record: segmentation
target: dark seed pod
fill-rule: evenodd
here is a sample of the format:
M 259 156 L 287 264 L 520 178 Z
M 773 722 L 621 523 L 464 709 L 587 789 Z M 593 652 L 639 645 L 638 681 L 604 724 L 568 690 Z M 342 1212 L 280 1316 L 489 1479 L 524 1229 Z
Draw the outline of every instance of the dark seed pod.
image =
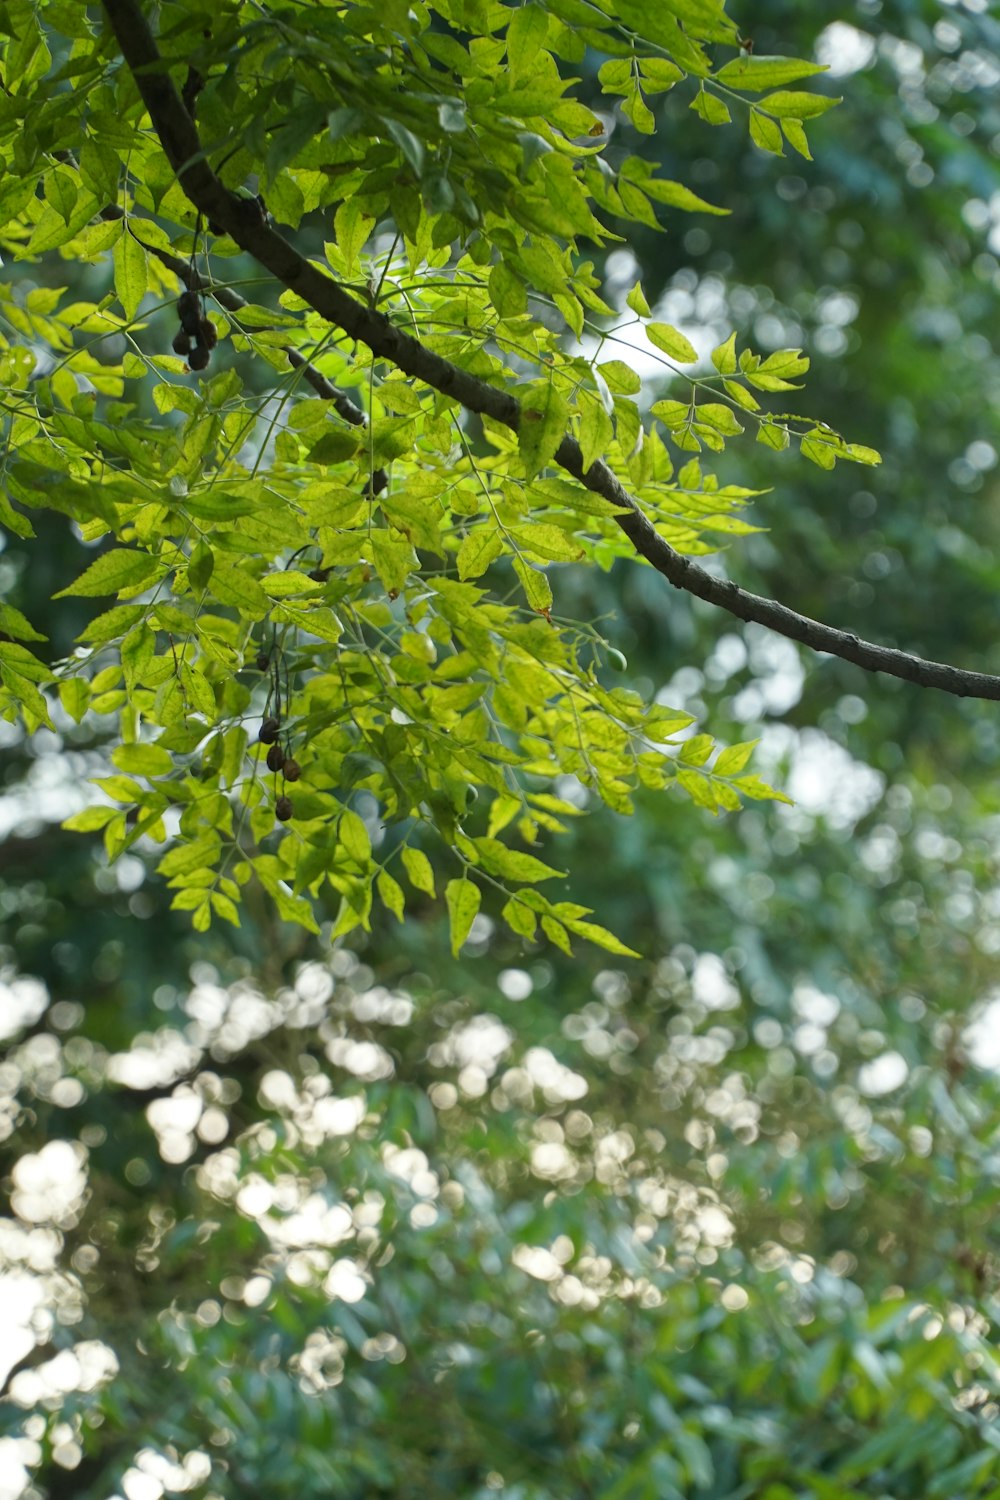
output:
M 261 672 L 266 672 L 270 666 L 270 657 L 268 653 L 261 651 L 256 658 L 256 667 Z
M 193 337 L 198 335 L 202 319 L 200 301 L 197 293 L 187 290 L 180 295 L 177 306 L 182 329 Z
M 262 743 L 273 745 L 278 739 L 280 728 L 280 722 L 275 716 L 268 716 L 263 721 L 258 733 L 258 740 Z
M 126 823 L 133 826 L 138 820 L 140 813 L 140 807 L 137 805 L 132 805 L 126 813 Z
M 277 819 L 282 822 L 286 822 L 292 818 L 293 814 L 293 806 L 291 800 L 288 796 L 282 796 L 277 799 L 275 806 L 275 814 Z
M 193 371 L 199 372 L 205 369 L 208 365 L 210 357 L 209 351 L 204 345 L 198 345 L 188 354 L 188 362 L 189 368 Z
M 176 355 L 187 356 L 191 346 L 191 340 L 189 335 L 184 329 L 180 329 L 172 341 L 171 348 Z
M 206 318 L 203 318 L 200 325 L 200 338 L 205 347 L 210 351 L 216 347 L 218 340 L 217 332 L 214 324 Z
M 299 780 L 301 775 L 301 768 L 298 762 L 292 756 L 284 760 L 283 769 L 284 778 L 291 783 Z
M 285 755 L 284 751 L 279 743 L 273 743 L 269 749 L 266 758 L 267 768 L 274 772 L 280 771 L 285 764 Z

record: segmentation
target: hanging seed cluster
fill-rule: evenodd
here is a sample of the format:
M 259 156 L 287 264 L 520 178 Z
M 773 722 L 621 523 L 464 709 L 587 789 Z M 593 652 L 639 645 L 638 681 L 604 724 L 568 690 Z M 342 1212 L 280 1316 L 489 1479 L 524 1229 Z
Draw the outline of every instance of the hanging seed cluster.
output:
M 180 328 L 172 343 L 173 352 L 186 358 L 189 368 L 193 371 L 202 371 L 208 366 L 211 352 L 217 342 L 217 333 L 214 325 L 205 314 L 204 303 L 198 293 L 189 289 L 180 294 L 177 305 L 180 322 Z
M 275 802 L 275 814 L 278 821 L 286 822 L 292 818 L 294 811 L 292 800 L 285 790 L 285 784 L 297 782 L 302 774 L 300 765 L 291 753 L 288 735 L 282 736 L 280 662 L 272 646 L 272 652 L 260 651 L 255 663 L 261 672 L 272 674 L 271 689 L 268 701 L 269 712 L 265 715 L 258 732 L 258 741 L 268 746 L 265 765 L 275 774 L 276 780 L 280 776 L 282 789 Z

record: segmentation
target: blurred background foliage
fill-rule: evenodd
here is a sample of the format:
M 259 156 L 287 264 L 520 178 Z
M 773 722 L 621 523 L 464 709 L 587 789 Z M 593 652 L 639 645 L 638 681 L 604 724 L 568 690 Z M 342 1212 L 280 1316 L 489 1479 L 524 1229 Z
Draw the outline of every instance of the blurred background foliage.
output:
M 807 654 L 673 592 L 649 570 L 618 563 L 610 573 L 560 572 L 560 613 L 603 617 L 635 680 L 702 716 L 720 740 L 761 736 L 764 760 L 796 802 L 711 820 L 678 800 L 648 797 L 629 821 L 594 808 L 562 845 L 574 895 L 645 958 L 618 968 L 525 949 L 483 914 L 456 963 L 437 906 L 338 951 L 280 924 L 262 903 L 239 933 L 194 936 L 136 852 L 108 871 L 90 841 L 60 832 L 101 752 L 85 725 L 23 742 L 3 725 L 0 1169 L 10 1202 L 0 1222 L 0 1299 L 7 1372 L 0 1430 L 0 1495 L 159 1500 L 160 1495 L 615 1497 L 619 1500 L 1000 1496 L 997 1236 L 1000 896 L 997 713 Z M 802 343 L 814 360 L 806 394 L 822 416 L 885 454 L 879 471 L 821 473 L 792 455 L 736 449 L 740 483 L 774 487 L 756 507 L 764 532 L 719 560 L 742 583 L 856 633 L 980 670 L 997 671 L 1000 258 L 1000 22 L 983 1 L 884 0 L 821 8 L 763 0 L 739 21 L 759 52 L 819 56 L 845 103 L 814 129 L 816 163 L 764 155 L 737 129 L 712 130 L 667 94 L 653 147 L 667 170 L 734 212 L 637 236 L 604 265 L 612 301 L 641 276 L 649 302 L 707 349 L 735 327 L 759 349 Z M 77 543 L 53 519 L 46 553 L 0 555 L 0 591 L 68 650 L 76 628 L 72 604 L 41 605 L 79 569 Z M 611 152 L 645 148 L 618 118 Z

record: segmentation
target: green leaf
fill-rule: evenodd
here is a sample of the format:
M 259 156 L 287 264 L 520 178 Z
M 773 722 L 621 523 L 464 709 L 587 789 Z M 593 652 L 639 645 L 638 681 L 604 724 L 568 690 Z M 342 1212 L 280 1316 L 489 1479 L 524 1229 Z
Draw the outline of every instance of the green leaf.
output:
M 256 578 L 246 570 L 227 566 L 216 566 L 213 570 L 209 583 L 211 594 L 219 602 L 238 611 L 253 620 L 262 619 L 269 611 L 271 602 Z
M 118 769 L 131 774 L 151 777 L 169 774 L 173 767 L 173 758 L 169 751 L 157 745 L 146 743 L 135 743 L 118 746 L 112 753 L 111 761 Z
M 831 470 L 835 467 L 836 459 L 838 455 L 838 445 L 821 433 L 814 433 L 803 437 L 801 444 L 801 451 L 804 456 L 819 467 L 825 470 Z
M 549 23 L 547 14 L 541 5 L 529 3 L 514 11 L 508 27 L 506 42 L 508 60 L 512 78 L 532 72 L 537 65 L 539 52 L 547 39 Z
M 614 94 L 624 94 L 629 92 L 633 84 L 633 61 L 627 57 L 608 59 L 598 68 L 598 78 L 604 92 Z
M 376 885 L 380 898 L 387 909 L 393 913 L 400 922 L 404 921 L 405 911 L 405 895 L 399 883 L 386 871 L 382 869 L 376 877 Z
M 484 867 L 491 873 L 503 879 L 532 883 L 565 876 L 566 872 L 554 869 L 531 855 L 510 848 L 497 839 L 488 837 L 478 837 L 471 841 Z
M 790 118 L 800 121 L 819 116 L 842 102 L 841 98 L 803 92 L 782 90 L 771 94 L 759 102 L 760 108 L 779 119 Z
M 672 88 L 685 77 L 682 70 L 667 58 L 653 56 L 639 58 L 639 69 L 644 89 L 650 93 L 664 92 Z
M 530 941 L 534 939 L 536 933 L 538 920 L 537 915 L 524 902 L 515 896 L 508 900 L 501 911 L 501 916 L 512 931 Z
M 488 282 L 490 298 L 499 315 L 505 319 L 521 316 L 527 311 L 527 291 L 525 285 L 504 260 L 500 261 L 491 268 Z
M 113 807 L 100 805 L 87 808 L 65 819 L 60 826 L 68 830 L 78 832 L 93 832 L 102 829 L 114 818 L 118 815 L 118 810 Z
M 640 954 L 626 945 L 612 933 L 600 925 L 581 920 L 568 920 L 566 924 L 570 932 L 613 954 L 627 957 L 640 958 Z
M 385 131 L 394 141 L 418 178 L 422 175 L 425 155 L 423 144 L 419 138 L 398 120 L 390 117 L 385 122 Z
M 214 867 L 221 851 L 221 844 L 218 835 L 214 833 L 200 837 L 189 843 L 184 842 L 174 845 L 160 861 L 157 867 L 158 872 L 168 879 L 188 874 L 192 871 L 204 867 Z
M 759 740 L 748 741 L 727 748 L 720 753 L 713 769 L 715 774 L 721 776 L 734 776 L 743 770 L 748 762 Z
M 144 674 L 155 653 L 155 632 L 143 621 L 131 627 L 122 642 L 120 649 L 120 657 L 127 689 L 131 691 Z
M 716 79 L 728 87 L 749 92 L 761 92 L 826 71 L 826 66 L 792 58 L 751 54 L 744 55 L 724 65 L 715 75 Z
M 701 766 L 707 761 L 714 747 L 714 741 L 709 734 L 701 734 L 693 737 L 685 742 L 678 757 L 678 762 L 691 766 Z
M 547 615 L 552 605 L 553 599 L 551 586 L 545 574 L 525 562 L 523 558 L 515 557 L 513 566 L 524 588 L 529 607 L 542 615 Z
M 27 618 L 18 608 L 0 601 L 0 631 L 21 641 L 38 642 L 46 641 L 48 637 L 36 631 Z
M 322 129 L 328 113 L 321 103 L 313 101 L 301 107 L 293 114 L 281 122 L 268 147 L 264 162 L 264 177 L 266 182 L 271 185 Z
M 754 143 L 766 151 L 776 155 L 783 155 L 782 134 L 778 125 L 774 120 L 763 114 L 756 107 L 750 110 L 749 133 Z
M 496 797 L 490 805 L 488 828 L 488 833 L 491 838 L 508 825 L 523 809 L 523 803 L 519 797 L 511 795 L 502 795 Z
M 654 177 L 644 181 L 643 188 L 646 194 L 654 200 L 687 212 L 705 212 L 718 216 L 728 215 L 732 210 L 712 204 L 681 183 Z
M 622 361 L 616 359 L 601 363 L 597 368 L 610 390 L 617 394 L 631 395 L 639 393 L 642 387 L 641 378 L 633 369 Z
M 78 723 L 82 722 L 89 706 L 90 698 L 90 689 L 88 684 L 80 678 L 73 677 L 60 681 L 58 689 L 60 701 L 66 712 Z
M 78 156 L 81 179 L 97 197 L 112 204 L 117 200 L 119 179 L 121 172 L 121 162 L 116 151 L 97 140 L 89 139 L 81 145 Z
M 563 924 L 551 916 L 543 915 L 541 919 L 541 925 L 544 933 L 554 945 L 569 956 L 572 956 L 572 949 L 566 928 Z
M 380 579 L 387 592 L 394 596 L 404 589 L 411 572 L 415 568 L 417 561 L 412 545 L 406 540 L 392 538 L 385 530 L 376 530 L 371 533 L 370 542 L 374 563 Z
M 645 135 L 654 135 L 656 128 L 656 122 L 655 117 L 643 98 L 639 87 L 635 86 L 624 100 L 621 106 L 622 112 L 630 121 L 636 130 Z
M 778 425 L 762 421 L 757 434 L 756 441 L 777 451 L 782 451 L 788 447 L 790 439 L 787 429 Z
M 129 604 L 115 606 L 97 615 L 80 633 L 77 639 L 95 645 L 111 641 L 123 635 L 147 614 L 149 606 L 142 604 Z
M 341 204 L 334 217 L 334 224 L 337 246 L 343 258 L 345 275 L 354 275 L 358 255 L 367 241 L 375 223 L 375 219 L 364 214 L 356 199 L 352 198 Z
M 415 888 L 424 892 L 433 898 L 436 894 L 433 870 L 429 860 L 422 850 L 407 845 L 401 849 L 401 858 L 409 880 Z
M 136 589 L 162 574 L 163 570 L 161 565 L 151 554 L 124 549 L 112 549 L 96 559 L 71 585 L 57 592 L 53 597 L 80 596 L 93 597 L 121 592 L 126 589 Z
M 136 316 L 140 304 L 147 290 L 148 276 L 146 252 L 130 232 L 126 232 L 115 244 L 113 253 L 115 289 L 127 319 L 131 322 Z
M 739 777 L 733 784 L 742 795 L 753 800 L 773 800 L 792 805 L 792 799 L 768 785 L 757 775 Z
M 241 926 L 238 908 L 230 897 L 218 891 L 211 891 L 210 898 L 212 910 L 218 915 L 235 927 Z
M 535 383 L 522 392 L 518 431 L 518 447 L 527 478 L 531 479 L 553 460 L 556 452 L 566 434 L 569 414 L 565 400 L 556 390 L 554 382 L 542 380 Z
M 511 527 L 510 534 L 517 545 L 550 561 L 577 561 L 583 556 L 583 550 L 579 543 L 561 527 L 548 523 L 528 523 Z
M 741 386 L 737 381 L 723 380 L 723 387 L 727 394 L 744 409 L 752 412 L 760 410 L 760 405 L 745 387 Z
M 337 831 L 339 844 L 356 863 L 366 868 L 371 862 L 371 843 L 367 828 L 362 818 L 352 809 L 344 808 L 339 818 Z
M 731 122 L 731 114 L 725 102 L 716 95 L 706 90 L 702 86 L 689 107 L 700 115 L 705 122 L 712 125 L 724 125 Z
M 641 317 L 649 317 L 650 309 L 642 290 L 641 283 L 637 282 L 626 297 L 626 305 Z
M 645 324 L 645 331 L 650 342 L 674 359 L 682 363 L 695 363 L 698 358 L 697 351 L 688 339 L 676 329 L 669 325 L 657 322 Z
M 187 573 L 188 579 L 193 589 L 200 592 L 206 588 L 211 577 L 215 563 L 215 557 L 211 548 L 205 541 L 201 540 L 196 544 L 191 553 L 188 564 Z
M 453 957 L 457 958 L 462 947 L 468 936 L 475 918 L 480 908 L 481 894 L 478 887 L 468 878 L 448 880 L 445 893 L 450 926 L 451 950 Z
M 810 151 L 805 131 L 800 121 L 793 119 L 782 119 L 781 128 L 786 139 L 795 151 L 805 159 L 810 161 L 813 159 Z
M 487 523 L 475 527 L 465 537 L 459 549 L 456 559 L 456 565 L 460 579 L 476 578 L 485 573 L 487 569 L 504 551 L 504 543 L 499 531 Z
M 738 363 L 735 351 L 736 345 L 736 334 L 734 331 L 724 343 L 715 348 L 711 354 L 712 361 L 719 374 L 728 375 L 734 373 L 738 370 Z
M 696 407 L 693 414 L 697 423 L 706 423 L 725 436 L 736 436 L 742 434 L 745 429 L 737 420 L 731 408 L 725 404 L 709 402 Z

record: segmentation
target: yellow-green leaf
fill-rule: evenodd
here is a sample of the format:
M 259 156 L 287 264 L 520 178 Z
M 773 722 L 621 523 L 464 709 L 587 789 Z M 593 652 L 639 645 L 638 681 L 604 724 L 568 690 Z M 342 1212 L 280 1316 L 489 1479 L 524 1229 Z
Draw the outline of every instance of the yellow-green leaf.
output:
M 415 888 L 424 892 L 433 898 L 435 894 L 435 885 L 433 871 L 430 861 L 421 850 L 405 845 L 401 852 L 401 858 L 409 880 Z
M 353 809 L 345 808 L 341 814 L 338 825 L 338 839 L 340 844 L 350 857 L 363 866 L 367 866 L 371 858 L 371 843 L 367 828 L 362 818 Z
M 387 909 L 393 913 L 400 922 L 404 921 L 405 907 L 405 896 L 402 888 L 396 880 L 385 870 L 379 872 L 376 880 L 376 884 L 380 898 Z
M 146 252 L 131 233 L 127 232 L 116 241 L 113 252 L 115 290 L 122 305 L 126 318 L 131 322 L 135 317 L 148 285 L 148 276 Z
M 466 536 L 459 549 L 456 560 L 456 564 L 460 580 L 480 577 L 487 569 L 502 553 L 504 549 L 502 536 L 495 527 L 484 524 L 475 526 Z
M 698 355 L 692 343 L 674 327 L 660 322 L 653 322 L 645 325 L 645 331 L 650 342 L 674 359 L 682 363 L 693 363 L 697 361 Z
M 763 114 L 756 107 L 750 110 L 749 131 L 751 138 L 761 149 L 779 156 L 783 155 L 782 134 L 776 121 Z
M 126 588 L 136 588 L 162 573 L 161 565 L 151 554 L 125 549 L 112 549 L 98 558 L 70 585 L 56 593 L 53 597 L 78 596 L 97 596 L 117 593 Z
M 451 879 L 447 884 L 445 895 L 449 917 L 452 955 L 457 958 L 462 946 L 467 938 L 480 907 L 481 895 L 479 889 L 471 879 Z

